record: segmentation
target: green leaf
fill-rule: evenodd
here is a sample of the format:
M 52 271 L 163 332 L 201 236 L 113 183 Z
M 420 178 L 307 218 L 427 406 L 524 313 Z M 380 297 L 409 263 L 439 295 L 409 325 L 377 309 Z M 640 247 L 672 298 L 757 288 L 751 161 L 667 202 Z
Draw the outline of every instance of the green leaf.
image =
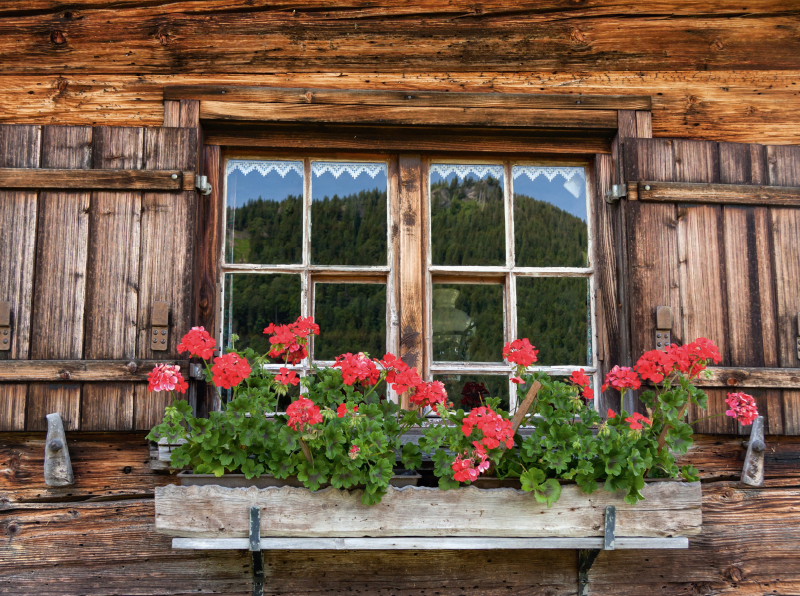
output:
M 551 478 L 533 490 L 534 496 L 538 502 L 546 504 L 549 509 L 560 497 L 561 491 L 561 486 L 556 479 Z
M 694 466 L 690 465 L 685 465 L 680 468 L 681 474 L 684 479 L 689 482 L 694 482 L 699 480 L 699 472 Z
M 545 480 L 546 475 L 542 470 L 535 468 L 531 468 L 521 474 L 520 478 L 522 486 L 522 490 L 530 492 L 536 490 Z
M 460 483 L 451 477 L 443 476 L 439 478 L 438 486 L 442 490 L 446 490 L 459 488 Z
M 422 454 L 418 445 L 409 441 L 403 445 L 401 453 L 401 462 L 406 469 L 413 470 L 422 467 Z

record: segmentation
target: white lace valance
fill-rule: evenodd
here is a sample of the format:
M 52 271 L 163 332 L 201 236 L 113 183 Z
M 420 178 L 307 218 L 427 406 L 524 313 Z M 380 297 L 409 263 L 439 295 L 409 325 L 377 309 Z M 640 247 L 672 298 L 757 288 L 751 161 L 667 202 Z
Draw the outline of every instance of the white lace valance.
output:
M 431 164 L 431 172 L 438 174 L 441 178 L 445 179 L 450 175 L 455 173 L 458 178 L 463 179 L 470 174 L 480 179 L 490 176 L 499 180 L 503 181 L 503 165 L 461 164 Z
M 293 171 L 303 178 L 303 163 L 298 161 L 273 161 L 251 160 L 228 160 L 226 168 L 226 175 L 229 175 L 237 169 L 246 175 L 253 171 L 259 172 L 262 176 L 266 176 L 272 172 L 277 172 L 283 179 L 289 172 Z
M 516 179 L 523 175 L 527 176 L 532 181 L 541 176 L 545 176 L 550 181 L 560 174 L 567 182 L 576 176 L 585 180 L 585 173 L 583 167 L 569 166 L 513 166 L 512 171 L 513 179 Z
M 363 173 L 367 174 L 370 178 L 374 179 L 377 175 L 386 173 L 386 163 L 353 163 L 331 162 L 312 162 L 312 176 L 318 177 L 326 173 L 330 173 L 337 179 L 344 173 L 348 174 L 354 179 Z

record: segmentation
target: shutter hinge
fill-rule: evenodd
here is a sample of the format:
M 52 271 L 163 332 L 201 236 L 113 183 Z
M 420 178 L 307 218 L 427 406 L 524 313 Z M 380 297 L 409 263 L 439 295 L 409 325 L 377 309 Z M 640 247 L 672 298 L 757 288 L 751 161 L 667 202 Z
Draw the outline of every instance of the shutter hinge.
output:
M 207 195 L 211 194 L 212 190 L 211 186 L 208 182 L 207 176 L 195 175 L 195 186 L 202 195 Z
M 616 203 L 619 199 L 627 196 L 627 184 L 621 184 L 619 185 L 612 185 L 610 190 L 606 192 L 605 197 L 605 201 L 610 204 Z
M 0 351 L 9 351 L 11 347 L 10 306 L 10 302 L 0 302 Z
M 169 302 L 155 301 L 153 304 L 151 318 L 151 334 L 150 347 L 151 351 L 168 351 L 169 306 Z

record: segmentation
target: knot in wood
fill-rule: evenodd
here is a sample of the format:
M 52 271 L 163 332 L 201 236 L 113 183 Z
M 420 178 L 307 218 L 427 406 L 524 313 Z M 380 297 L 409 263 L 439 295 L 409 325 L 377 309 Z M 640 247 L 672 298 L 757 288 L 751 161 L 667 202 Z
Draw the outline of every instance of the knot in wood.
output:
M 726 569 L 725 574 L 731 580 L 735 582 L 739 582 L 743 580 L 745 576 L 744 571 L 740 568 L 736 566 L 731 566 Z
M 51 42 L 57 45 L 61 45 L 66 43 L 66 39 L 65 34 L 59 30 L 55 30 L 51 32 L 50 38 Z
M 12 536 L 16 535 L 19 531 L 19 526 L 15 523 L 11 523 L 6 526 L 6 535 L 11 536 Z
M 573 28 L 570 35 L 570 39 L 575 43 L 583 44 L 587 43 L 587 39 L 586 35 L 577 28 Z
M 61 379 L 65 380 L 69 380 L 71 377 L 70 373 L 67 371 L 62 371 L 59 376 L 60 376 Z
M 160 30 L 157 34 L 157 38 L 161 46 L 167 46 L 169 43 L 169 37 L 167 33 Z
M 129 372 L 133 374 L 134 373 L 138 370 L 138 366 L 135 362 L 131 361 L 131 362 L 127 363 L 126 368 Z
M 712 45 L 712 49 L 719 50 L 719 51 L 724 50 L 724 44 L 719 40 L 715 40 L 713 44 Z

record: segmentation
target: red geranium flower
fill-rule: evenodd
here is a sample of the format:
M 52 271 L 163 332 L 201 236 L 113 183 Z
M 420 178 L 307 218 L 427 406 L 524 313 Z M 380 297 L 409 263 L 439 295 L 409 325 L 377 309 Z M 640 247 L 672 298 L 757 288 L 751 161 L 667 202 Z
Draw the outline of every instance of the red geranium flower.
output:
M 343 403 L 338 406 L 337 410 L 337 414 L 338 418 L 342 418 L 346 416 L 348 412 L 348 409 L 346 403 Z M 352 410 L 353 414 L 354 413 L 358 412 L 358 406 L 355 406 Z
M 485 449 L 476 440 L 473 444 L 475 448 L 470 456 L 466 450 L 463 455 L 457 455 L 455 460 L 452 465 L 455 480 L 461 482 L 473 481 L 477 479 L 478 475 L 487 470 L 490 465 Z
M 419 382 L 414 388 L 414 392 L 410 394 L 409 399 L 410 403 L 416 406 L 423 407 L 429 406 L 433 407 L 437 404 L 444 404 L 447 400 L 447 394 L 443 384 L 439 381 L 432 381 L 430 382 Z
M 537 361 L 538 350 L 532 345 L 527 338 L 523 338 L 506 343 L 502 352 L 503 357 L 510 363 L 517 364 L 521 366 L 526 367 Z
M 606 376 L 605 381 L 602 387 L 602 391 L 605 391 L 609 385 L 613 388 L 621 391 L 627 388 L 638 389 L 641 385 L 640 381 L 637 375 L 632 371 L 630 367 L 626 367 L 614 366 Z
M 348 353 L 336 358 L 333 366 L 341 368 L 343 377 L 344 383 L 351 386 L 357 381 L 361 381 L 362 384 L 367 386 L 374 385 L 380 379 L 380 372 L 375 363 L 363 353 L 356 354 Z
M 572 375 L 569 378 L 570 381 L 581 389 L 581 395 L 586 399 L 593 399 L 594 396 L 592 388 L 590 387 L 591 381 L 590 377 L 586 376 L 584 368 L 577 371 L 573 371 Z
M 296 431 L 304 431 L 306 427 L 323 422 L 322 415 L 318 406 L 314 404 L 312 400 L 302 397 L 288 405 L 286 412 L 289 417 L 288 426 Z
M 193 327 L 182 339 L 177 348 L 178 352 L 181 353 L 188 351 L 191 356 L 199 357 L 205 360 L 210 359 L 213 355 L 216 344 L 215 340 L 211 338 L 208 332 L 202 327 Z
M 643 428 L 641 422 L 651 425 L 652 423 L 650 419 L 638 413 L 633 413 L 631 417 L 625 419 L 625 421 L 629 423 L 631 430 L 640 430 Z
M 741 392 L 727 394 L 726 403 L 729 407 L 725 414 L 739 421 L 744 426 L 751 425 L 759 415 L 756 404 L 752 396 Z
M 148 390 L 152 392 L 169 391 L 175 390 L 182 394 L 188 389 L 188 384 L 179 372 L 180 367 L 176 365 L 158 364 L 154 368 L 148 375 Z
M 609 409 L 608 410 L 607 415 L 607 419 L 612 419 L 616 418 L 616 414 L 613 410 Z
M 298 374 L 294 371 L 290 371 L 284 367 L 279 368 L 279 374 L 275 376 L 275 380 L 286 386 L 290 384 L 294 386 L 298 385 L 299 381 Z
M 511 421 L 494 412 L 491 408 L 484 406 L 471 410 L 468 416 L 463 419 L 462 424 L 462 431 L 468 438 L 476 426 L 482 432 L 483 436 L 481 442 L 487 449 L 495 449 L 503 442 L 508 449 L 514 446 L 513 435 L 513 427 Z
M 650 380 L 655 383 L 659 383 L 668 375 L 672 372 L 675 366 L 675 362 L 671 356 L 666 352 L 659 350 L 651 350 L 643 354 L 639 359 L 634 368 L 643 380 Z
M 233 352 L 214 358 L 214 364 L 211 369 L 213 382 L 218 387 L 229 389 L 238 385 L 241 381 L 249 376 L 251 372 L 250 366 L 246 359 L 234 352 Z
M 520 385 L 524 385 L 524 381 L 521 377 L 515 376 L 510 379 L 513 383 Z

